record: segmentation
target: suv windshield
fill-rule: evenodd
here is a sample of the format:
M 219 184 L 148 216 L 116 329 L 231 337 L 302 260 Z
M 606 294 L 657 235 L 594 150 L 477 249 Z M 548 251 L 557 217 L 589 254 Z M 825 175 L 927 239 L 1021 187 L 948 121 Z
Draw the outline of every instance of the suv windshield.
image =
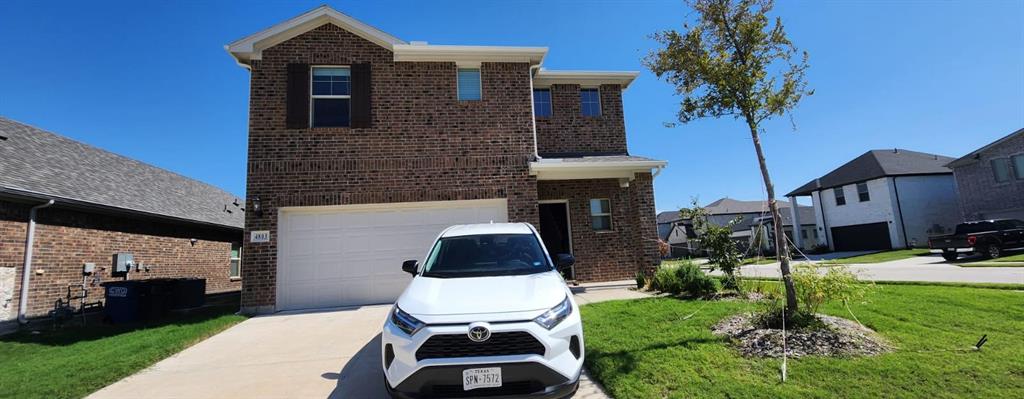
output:
M 435 245 L 425 264 L 423 276 L 444 278 L 519 275 L 540 273 L 550 271 L 552 267 L 535 236 L 531 234 L 484 234 L 441 238 Z

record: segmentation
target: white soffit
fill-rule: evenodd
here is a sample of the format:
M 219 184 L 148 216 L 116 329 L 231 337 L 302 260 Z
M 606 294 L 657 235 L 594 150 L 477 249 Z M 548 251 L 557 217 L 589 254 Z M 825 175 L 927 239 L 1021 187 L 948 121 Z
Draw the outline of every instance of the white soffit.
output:
M 576 84 L 586 87 L 597 87 L 603 84 L 613 84 L 622 86 L 624 90 L 639 76 L 639 72 L 632 71 L 557 71 L 542 69 L 537 72 L 534 78 L 534 86 L 545 87 L 557 84 Z
M 331 23 L 363 38 L 390 50 L 395 46 L 406 42 L 380 30 L 357 20 L 328 6 L 324 5 L 303 14 L 236 41 L 225 46 L 226 50 L 240 63 L 244 64 L 251 60 L 259 60 L 262 50 L 268 48 L 316 28 L 326 23 Z
M 530 174 L 536 176 L 538 180 L 600 179 L 615 178 L 634 180 L 634 173 L 649 172 L 653 169 L 661 169 L 667 165 L 667 161 L 651 160 L 641 161 L 563 162 L 559 159 L 545 159 L 530 163 Z

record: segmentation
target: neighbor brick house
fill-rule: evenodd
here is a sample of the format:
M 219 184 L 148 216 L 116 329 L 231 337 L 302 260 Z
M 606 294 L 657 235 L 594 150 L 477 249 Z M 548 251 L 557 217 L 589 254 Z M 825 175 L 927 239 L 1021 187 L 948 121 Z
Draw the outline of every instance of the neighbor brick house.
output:
M 998 140 L 968 154 L 948 164 L 955 176 L 961 216 L 966 220 L 1012 218 L 1024 220 L 1024 129 L 1020 129 Z
M 399 268 L 403 259 L 422 259 L 434 237 L 447 225 L 480 222 L 528 222 L 538 227 L 551 252 L 572 252 L 577 259 L 575 278 L 587 281 L 631 278 L 637 270 L 658 264 L 652 178 L 666 162 L 628 155 L 621 94 L 638 73 L 550 71 L 539 68 L 548 49 L 533 47 L 453 46 L 404 41 L 324 6 L 225 46 L 236 62 L 250 71 L 250 97 L 247 194 L 250 212 L 246 212 L 247 239 L 243 253 L 243 311 L 254 312 L 391 302 L 410 280 Z
M 142 268 L 129 273 L 130 280 L 160 277 L 196 277 L 206 279 L 207 293 L 237 292 L 241 286 L 238 271 L 243 219 L 240 201 L 231 194 L 212 186 L 18 122 L 0 117 L 0 327 L 11 324 L 19 316 L 26 258 L 27 234 L 34 208 L 35 233 L 31 244 L 32 254 L 23 318 L 45 316 L 57 300 L 87 292 L 87 302 L 103 301 L 104 291 L 99 283 L 122 278 L 112 276 L 113 256 L 118 253 L 131 253 Z M 87 263 L 95 266 L 92 274 L 84 277 L 83 269 Z

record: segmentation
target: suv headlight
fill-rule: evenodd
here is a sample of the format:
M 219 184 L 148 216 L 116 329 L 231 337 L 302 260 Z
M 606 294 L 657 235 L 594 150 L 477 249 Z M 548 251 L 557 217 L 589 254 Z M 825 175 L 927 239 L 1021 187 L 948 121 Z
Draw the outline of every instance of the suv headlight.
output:
M 424 327 L 425 324 L 414 317 L 403 311 L 396 305 L 393 310 L 390 317 L 391 323 L 407 334 L 411 336 Z
M 536 318 L 534 320 L 537 324 L 549 330 L 556 326 L 572 313 L 572 305 L 568 296 L 563 301 Z

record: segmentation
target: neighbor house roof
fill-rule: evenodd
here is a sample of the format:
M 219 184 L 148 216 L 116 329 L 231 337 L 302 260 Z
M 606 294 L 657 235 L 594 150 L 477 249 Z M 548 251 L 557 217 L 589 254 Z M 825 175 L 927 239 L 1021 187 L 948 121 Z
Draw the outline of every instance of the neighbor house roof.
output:
M 980 157 L 982 153 L 990 149 L 998 146 L 1010 140 L 1020 137 L 1024 137 L 1024 127 L 1010 134 L 961 157 L 947 164 L 946 167 L 953 168 L 963 166 L 976 162 Z
M 756 213 L 767 212 L 768 208 L 768 201 L 749 201 L 737 200 L 729 198 L 722 198 L 704 206 L 705 211 L 711 215 L 750 213 Z M 777 200 L 777 203 L 780 208 L 788 208 L 791 204 L 784 200 Z
M 888 176 L 949 174 L 953 171 L 947 166 L 954 158 L 939 155 L 900 149 L 890 150 L 871 150 L 817 179 L 811 181 L 785 196 L 811 195 L 812 192 Z
M 669 223 L 685 219 L 681 216 L 680 211 L 676 211 L 668 211 L 657 213 L 656 218 L 658 224 Z
M 97 208 L 107 211 L 124 212 L 180 221 L 235 228 L 243 228 L 244 217 L 236 196 L 216 187 L 28 125 L 0 117 L 0 194 L 41 200 L 54 199 L 58 205 Z

